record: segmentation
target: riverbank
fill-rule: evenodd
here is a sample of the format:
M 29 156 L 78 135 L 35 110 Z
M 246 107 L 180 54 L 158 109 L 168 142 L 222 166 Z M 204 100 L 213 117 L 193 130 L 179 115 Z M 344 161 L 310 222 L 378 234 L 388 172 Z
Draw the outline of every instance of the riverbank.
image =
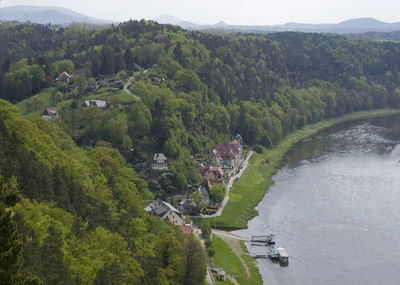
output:
M 226 282 L 217 281 L 217 284 L 259 285 L 263 284 L 261 276 L 258 271 L 256 265 L 256 260 L 250 256 L 243 242 L 238 240 L 229 238 L 229 236 L 214 236 L 212 240 L 214 251 L 215 249 L 215 254 L 213 258 L 215 268 L 223 268 L 229 276 L 229 282 L 225 281 Z
M 247 169 L 243 174 L 239 181 L 234 182 L 232 190 L 229 192 L 230 197 L 229 201 L 221 215 L 217 218 L 213 219 L 210 224 L 219 228 L 230 230 L 247 228 L 247 222 L 259 213 L 254 209 L 262 199 L 268 188 L 274 182 L 271 178 L 276 172 L 281 165 L 281 161 L 286 153 L 293 145 L 301 140 L 311 136 L 322 130 L 330 127 L 336 124 L 348 121 L 364 119 L 395 114 L 399 114 L 400 110 L 394 109 L 382 109 L 377 110 L 358 112 L 308 125 L 283 139 L 277 146 L 272 149 L 268 149 L 262 154 L 254 153 L 250 160 L 250 163 Z

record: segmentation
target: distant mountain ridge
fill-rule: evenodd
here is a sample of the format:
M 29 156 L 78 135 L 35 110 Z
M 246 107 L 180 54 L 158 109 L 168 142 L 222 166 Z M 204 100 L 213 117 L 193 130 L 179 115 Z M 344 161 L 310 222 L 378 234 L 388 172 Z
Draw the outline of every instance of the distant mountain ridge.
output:
M 54 24 L 67 25 L 73 22 L 79 22 L 93 24 L 109 24 L 113 23 L 110 21 L 93 18 L 66 8 L 59 7 L 53 6 L 12 6 L 10 7 L 0 8 L 0 21 L 8 21 L 29 22 L 41 24 L 47 24 L 49 23 Z
M 153 20 L 161 24 L 169 24 L 181 26 L 182 28 L 192 30 L 218 30 L 222 31 L 265 32 L 282 32 L 286 31 L 305 32 L 330 33 L 345 34 L 358 34 L 370 32 L 377 32 L 384 33 L 398 31 L 400 30 L 400 22 L 392 23 L 388 23 L 372 18 L 365 18 L 351 19 L 335 24 L 312 24 L 291 22 L 283 25 L 234 25 L 225 23 L 221 21 L 215 24 L 197 24 L 190 21 L 183 20 L 171 15 L 163 15 Z M 94 24 L 110 24 L 114 22 L 105 20 L 93 18 L 66 8 L 51 6 L 12 6 L 10 7 L 0 8 L 0 21 L 8 21 L 29 22 L 43 24 L 49 23 L 54 24 L 68 25 L 73 22 L 78 22 Z
M 285 31 L 306 32 L 311 32 L 336 33 L 340 34 L 353 33 L 380 32 L 391 32 L 400 30 L 400 22 L 394 23 L 388 23 L 372 18 L 365 18 L 351 19 L 335 24 L 312 24 L 291 22 L 283 25 L 233 25 L 222 22 L 210 25 L 208 24 L 195 24 L 191 22 L 184 21 L 170 15 L 165 15 L 155 19 L 158 23 L 178 25 L 183 28 L 197 30 L 217 29 L 237 31 L 258 32 L 281 32 Z
M 166 24 L 177 25 L 183 28 L 188 29 L 196 29 L 196 28 L 198 25 L 192 22 L 188 21 L 182 20 L 174 16 L 170 15 L 161 15 L 153 20 L 161 24 Z

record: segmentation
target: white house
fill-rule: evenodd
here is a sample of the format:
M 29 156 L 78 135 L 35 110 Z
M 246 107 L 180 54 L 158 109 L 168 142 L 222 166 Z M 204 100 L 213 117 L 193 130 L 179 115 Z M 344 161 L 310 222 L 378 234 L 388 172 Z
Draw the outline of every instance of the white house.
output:
M 168 221 L 175 225 L 182 226 L 180 225 L 185 225 L 184 216 L 182 213 L 170 204 L 158 198 L 154 201 L 147 205 L 145 209 L 149 214 L 153 216 L 157 216 L 161 217 L 161 219 Z
M 154 170 L 161 171 L 168 171 L 168 161 L 166 157 L 163 153 L 155 153 L 153 157 L 152 169 Z
M 108 105 L 107 104 L 105 101 L 99 100 L 87 100 L 89 101 L 85 101 L 84 105 L 87 106 L 96 106 L 100 108 L 104 108 Z

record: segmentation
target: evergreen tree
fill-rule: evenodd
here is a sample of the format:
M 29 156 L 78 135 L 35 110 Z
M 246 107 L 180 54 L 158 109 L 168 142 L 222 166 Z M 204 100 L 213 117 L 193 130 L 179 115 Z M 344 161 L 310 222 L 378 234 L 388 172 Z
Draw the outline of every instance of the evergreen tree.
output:
M 48 237 L 45 239 L 41 248 L 41 271 L 39 275 L 45 284 L 73 284 L 69 276 L 68 270 L 63 262 L 63 253 L 61 249 L 63 245 L 63 241 L 59 232 L 51 225 L 48 230 Z
M 133 69 L 134 59 L 133 55 L 130 48 L 127 48 L 124 55 L 124 59 L 127 70 L 131 70 Z
M 104 75 L 111 74 L 114 72 L 114 60 L 112 50 L 111 48 L 105 45 L 103 45 L 100 56 L 100 73 Z
M 22 260 L 21 253 L 22 243 L 18 234 L 16 223 L 12 220 L 11 215 L 12 214 L 7 208 L 15 205 L 19 200 L 18 190 L 16 188 L 16 183 L 14 179 L 11 183 L 6 183 L 0 175 L 0 284 L 15 284 L 19 270 L 22 264 Z

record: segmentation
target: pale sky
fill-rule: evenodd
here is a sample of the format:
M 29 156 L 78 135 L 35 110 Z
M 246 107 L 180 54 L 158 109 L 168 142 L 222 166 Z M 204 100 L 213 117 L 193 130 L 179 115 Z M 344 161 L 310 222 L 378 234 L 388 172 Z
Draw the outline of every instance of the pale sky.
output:
M 372 17 L 385 22 L 400 22 L 400 0 L 263 0 L 156 0 L 27 0 L 0 0 L 0 8 L 15 5 L 40 5 L 65 7 L 92 17 L 108 20 L 121 21 L 132 19 L 153 19 L 165 14 L 169 14 L 179 18 L 199 24 L 205 23 L 212 24 L 223 21 L 229 24 L 264 25 L 284 24 L 288 22 L 311 23 L 337 23 L 351 18 Z

